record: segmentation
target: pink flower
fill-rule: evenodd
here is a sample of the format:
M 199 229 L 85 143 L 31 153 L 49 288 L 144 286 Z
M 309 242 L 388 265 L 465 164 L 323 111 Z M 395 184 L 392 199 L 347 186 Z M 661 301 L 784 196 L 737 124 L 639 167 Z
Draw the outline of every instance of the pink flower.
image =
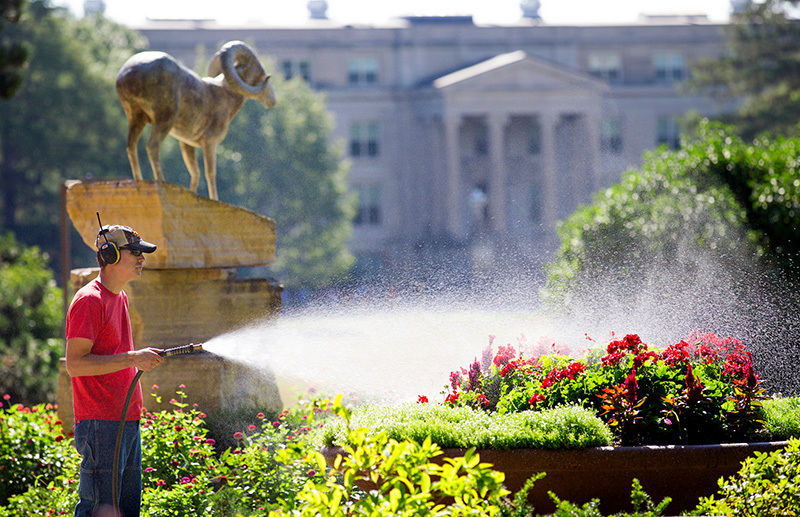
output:
M 234 439 L 239 440 L 243 438 L 243 433 L 239 432 L 235 432 L 233 436 Z
M 265 414 L 263 412 L 260 412 L 255 416 L 259 419 L 263 419 L 265 418 Z

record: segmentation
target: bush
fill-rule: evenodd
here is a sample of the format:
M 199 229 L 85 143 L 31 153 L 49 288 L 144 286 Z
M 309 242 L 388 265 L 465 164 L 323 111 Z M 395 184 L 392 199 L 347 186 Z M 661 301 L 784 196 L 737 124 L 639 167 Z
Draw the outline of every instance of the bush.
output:
M 737 474 L 727 479 L 722 478 L 718 481 L 720 489 L 717 495 L 707 498 L 703 498 L 692 515 L 760 516 L 759 517 L 797 516 L 800 505 L 800 440 L 792 439 L 784 450 L 767 453 L 756 453 L 754 457 L 747 458 Z
M 56 287 L 51 271 L 46 268 L 47 256 L 34 247 L 28 248 L 18 243 L 11 233 L 0 236 L 0 393 L 9 394 L 13 403 L 35 404 L 55 399 L 59 360 L 64 350 L 62 319 L 62 290 Z
M 607 425 L 589 410 L 572 406 L 564 406 L 544 411 L 529 411 L 505 414 L 491 414 L 467 407 L 454 407 L 438 404 L 408 403 L 392 406 L 363 405 L 354 410 L 351 419 L 352 425 L 368 428 L 370 433 L 385 433 L 388 438 L 399 441 L 408 440 L 421 444 L 427 439 L 444 448 L 485 448 L 508 449 L 520 448 L 569 449 L 611 445 L 613 437 Z M 324 431 L 324 441 L 329 445 L 343 445 L 346 434 L 344 421 L 328 424 Z
M 54 414 L 52 406 L 43 404 L 32 407 L 26 407 L 20 404 L 1 408 L 0 413 L 0 506 L 7 504 L 12 496 L 26 492 L 29 488 L 42 489 L 51 483 L 62 484 L 72 476 L 77 477 L 79 457 L 72 446 L 72 439 L 63 434 L 61 423 Z M 28 511 L 34 507 L 43 508 L 48 498 L 39 498 L 43 506 L 27 506 Z M 5 396 L 4 400 L 7 404 L 10 397 Z M 28 505 L 33 499 L 28 498 Z

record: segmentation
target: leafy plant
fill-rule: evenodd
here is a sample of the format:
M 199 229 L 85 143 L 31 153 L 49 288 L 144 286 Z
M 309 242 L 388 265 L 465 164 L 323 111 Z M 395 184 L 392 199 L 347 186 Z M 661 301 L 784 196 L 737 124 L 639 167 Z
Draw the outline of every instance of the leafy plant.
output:
M 335 413 L 343 417 L 347 425 L 346 454 L 337 456 L 333 468 L 340 474 L 329 473 L 323 483 L 308 481 L 292 502 L 285 501 L 280 509 L 269 514 L 275 517 L 288 515 L 305 516 L 323 515 L 330 516 L 363 515 L 419 516 L 469 515 L 480 516 L 497 515 L 501 499 L 510 493 L 502 487 L 504 475 L 491 469 L 473 450 L 468 450 L 462 458 L 446 458 L 440 463 L 430 461 L 441 454 L 441 449 L 428 438 L 421 443 L 392 440 L 384 432 L 372 433 L 365 428 L 350 429 L 351 412 L 343 407 L 339 395 L 331 407 Z M 289 465 L 299 460 L 307 462 L 310 468 L 323 468 L 326 461 L 319 452 L 305 453 L 288 447 L 278 453 L 279 460 Z M 369 490 L 365 493 L 358 489 L 358 484 Z
M 53 411 L 53 406 L 41 404 L 33 407 L 8 404 L 9 395 L 4 396 L 0 411 L 0 506 L 5 505 L 13 495 L 24 493 L 29 487 L 43 488 L 51 483 L 60 482 L 62 473 L 74 471 L 77 475 L 78 456 L 71 447 L 71 438 L 64 436 L 60 423 Z
M 741 468 L 737 474 L 727 479 L 723 478 L 719 480 L 719 492 L 714 496 L 702 499 L 692 515 L 715 515 L 760 517 L 765 516 L 797 516 L 800 510 L 800 439 L 791 439 L 785 449 L 768 453 L 757 453 L 744 461 Z

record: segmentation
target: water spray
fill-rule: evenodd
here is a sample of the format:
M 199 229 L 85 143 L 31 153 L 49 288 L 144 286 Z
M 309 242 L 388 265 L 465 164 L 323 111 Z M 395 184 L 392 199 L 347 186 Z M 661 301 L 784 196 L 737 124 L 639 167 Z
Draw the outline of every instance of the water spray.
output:
M 135 389 L 143 372 L 142 370 L 138 370 L 129 388 L 123 408 L 117 435 L 116 439 L 113 468 L 112 477 L 112 498 L 115 516 L 119 516 L 119 466 L 121 450 L 121 444 L 127 413 L 132 396 Z M 203 351 L 202 344 L 193 344 L 184 345 L 165 349 L 157 354 L 162 357 L 170 357 L 178 355 L 183 355 Z

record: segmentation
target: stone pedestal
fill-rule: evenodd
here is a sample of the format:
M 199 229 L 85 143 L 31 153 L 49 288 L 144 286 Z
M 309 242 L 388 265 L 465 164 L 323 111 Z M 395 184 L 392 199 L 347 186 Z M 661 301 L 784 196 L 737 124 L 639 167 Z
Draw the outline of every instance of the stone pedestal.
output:
M 86 244 L 94 249 L 98 226 L 96 212 L 100 213 L 103 224 L 120 224 L 132 227 L 146 240 L 158 245 L 157 252 L 147 256 L 142 276 L 125 287 L 128 296 L 134 345 L 138 349 L 148 347 L 167 348 L 206 341 L 254 322 L 277 317 L 281 306 L 282 285 L 272 278 L 236 278 L 236 267 L 269 265 L 274 259 L 276 232 L 275 221 L 254 212 L 202 197 L 174 184 L 149 181 L 101 181 L 84 183 L 76 181 L 67 183 L 67 210 L 73 224 Z M 197 354 L 170 357 L 152 371 L 143 374 L 141 381 L 145 396 L 144 405 L 150 410 L 173 409 L 169 402 L 179 384 L 184 384 L 189 403 L 197 403 L 202 411 L 210 414 L 223 408 L 256 407 L 263 409 L 281 409 L 282 404 L 276 378 L 269 372 L 204 352 Z M 66 430 L 72 430 L 73 421 L 71 382 L 62 359 L 58 389 L 58 412 Z M 96 277 L 100 269 L 90 267 L 71 271 L 71 285 L 75 291 Z M 148 395 L 153 384 L 160 386 L 161 405 Z

